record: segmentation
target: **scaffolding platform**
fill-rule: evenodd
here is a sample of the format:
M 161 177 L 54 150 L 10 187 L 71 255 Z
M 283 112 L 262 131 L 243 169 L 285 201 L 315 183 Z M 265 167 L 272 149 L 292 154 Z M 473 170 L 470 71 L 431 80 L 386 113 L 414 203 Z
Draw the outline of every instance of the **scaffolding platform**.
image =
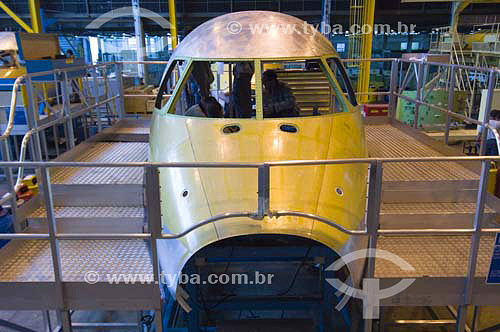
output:
M 472 226 L 479 179 L 477 165 L 438 162 L 417 164 L 403 162 L 396 164 L 387 164 L 384 169 L 381 214 L 381 228 L 463 228 Z M 149 244 L 143 240 L 60 240 L 60 247 L 62 266 L 63 295 L 66 307 L 77 310 L 90 309 L 136 310 L 158 308 L 157 302 L 159 287 L 152 282 L 145 282 L 110 284 L 107 278 L 108 274 L 152 274 L 152 265 Z M 55 216 L 60 232 L 87 233 L 103 232 L 142 233 L 145 228 L 143 170 L 131 168 L 73 168 L 51 172 L 55 204 Z M 392 286 L 402 278 L 416 278 L 415 282 L 403 292 L 381 302 L 387 306 L 459 305 L 465 282 L 470 245 L 470 236 L 379 236 L 378 248 L 390 251 L 406 260 L 414 267 L 414 271 L 402 271 L 389 261 L 376 259 L 375 277 L 380 279 L 381 288 Z M 0 291 L 3 300 L 0 304 L 0 310 L 31 310 L 57 307 L 56 286 L 53 274 L 49 242 L 45 240 L 14 240 L 0 251 Z M 115 162 L 146 161 L 148 157 L 147 124 L 144 120 L 128 120 L 118 123 L 59 157 L 58 161 Z M 370 157 L 396 157 L 400 158 L 457 155 L 457 151 L 433 140 L 424 134 L 396 122 L 384 123 L 379 118 L 376 124 L 367 123 L 366 134 Z M 493 246 L 493 236 L 482 236 L 477 265 L 473 304 L 484 305 L 499 303 L 500 293 L 485 281 Z M 35 199 L 19 212 L 26 220 L 29 232 L 46 232 L 46 212 L 40 201 Z M 485 227 L 495 226 L 499 203 L 492 197 L 488 197 L 483 223 Z M 95 271 L 101 277 L 96 284 L 86 283 L 87 271 Z
M 149 243 L 144 240 L 60 240 L 60 247 L 64 300 L 67 306 L 79 310 L 144 310 L 157 307 L 156 299 L 159 288 L 154 281 Z M 54 210 L 59 233 L 143 233 L 145 229 L 143 193 L 143 168 L 75 168 L 54 169 L 50 171 L 54 201 Z M 3 300 L 0 304 L 0 310 L 18 310 L 53 309 L 58 307 L 51 252 L 48 240 L 13 240 L 0 251 L 0 291 Z M 144 120 L 120 120 L 113 126 L 58 157 L 55 161 L 106 162 L 144 162 L 148 160 L 148 130 L 144 129 L 148 122 Z M 28 233 L 48 233 L 45 208 L 42 199 L 36 196 L 18 211 L 19 218 L 25 218 Z M 126 278 L 130 275 L 144 278 L 144 282 L 128 283 L 124 280 L 112 285 L 110 278 Z M 98 274 L 100 279 L 93 284 L 88 282 L 87 278 L 93 278 Z
M 473 227 L 479 181 L 479 163 L 443 162 L 409 163 L 385 163 L 383 177 L 383 189 L 380 222 L 380 229 L 464 229 Z M 395 254 L 407 261 L 415 269 L 411 271 L 404 271 L 390 261 L 377 258 L 375 266 L 375 278 L 380 278 L 380 288 L 384 289 L 394 285 L 403 278 L 415 278 L 414 284 L 402 292 L 380 302 L 385 306 L 426 306 L 457 305 L 461 303 L 466 277 L 471 245 L 471 235 L 435 235 L 433 236 L 379 236 L 377 247 Z M 369 156 L 377 158 L 400 158 L 454 156 L 461 155 L 460 151 L 435 140 L 419 131 L 387 118 L 383 120 L 378 119 L 365 127 Z M 495 235 L 488 234 L 481 237 L 474 286 L 473 305 L 494 305 L 499 303 L 500 295 L 494 285 L 486 285 L 486 279 L 494 245 Z M 498 228 L 496 217 L 499 210 L 498 199 L 489 194 L 483 217 L 483 228 Z

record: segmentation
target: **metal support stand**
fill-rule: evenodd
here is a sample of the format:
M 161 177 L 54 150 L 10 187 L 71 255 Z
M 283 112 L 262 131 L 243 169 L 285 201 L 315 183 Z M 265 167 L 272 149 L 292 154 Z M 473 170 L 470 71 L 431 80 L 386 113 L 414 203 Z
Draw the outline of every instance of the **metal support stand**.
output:
M 65 115 L 70 115 L 71 113 L 70 94 L 70 90 L 68 85 L 68 81 L 67 72 L 63 72 L 61 78 L 62 82 L 61 87 L 62 85 L 62 93 L 64 112 Z M 75 148 L 75 141 L 73 121 L 70 117 L 66 122 L 67 132 L 67 139 L 69 143 L 69 149 Z
M 456 67 L 451 67 L 450 72 L 450 82 L 449 86 L 448 105 L 448 110 L 449 112 L 453 112 L 454 99 L 455 87 L 455 77 Z M 445 132 L 444 141 L 446 145 L 449 145 L 449 141 L 450 121 L 450 115 L 448 112 L 446 115 L 446 119 Z
M 495 72 L 490 72 L 488 86 L 488 90 L 486 99 L 486 103 L 482 121 L 484 123 L 489 123 L 491 109 L 492 105 L 494 90 L 496 86 L 496 79 L 497 77 Z M 486 152 L 486 145 L 487 133 L 489 129 L 483 128 L 481 136 L 481 140 L 480 151 L 479 155 L 484 156 Z
M 482 162 L 480 185 L 478 192 L 474 222 L 474 233 L 472 234 L 470 255 L 468 265 L 467 276 L 461 303 L 458 310 L 457 325 L 456 332 L 465 332 L 467 316 L 467 308 L 471 301 L 476 269 L 478 252 L 479 248 L 484 210 L 488 184 L 488 178 L 490 167 L 490 161 L 487 160 Z
M 43 322 L 44 326 L 44 332 L 52 332 L 52 324 L 50 316 L 50 311 L 46 310 L 44 311 L 42 311 Z
M 62 325 L 63 332 L 71 332 L 72 330 L 70 313 L 65 309 L 62 278 L 62 267 L 60 253 L 59 242 L 56 238 L 57 230 L 57 226 L 54 208 L 52 190 L 50 182 L 50 173 L 49 169 L 45 167 L 41 167 L 40 172 L 42 180 L 41 183 L 43 187 L 43 193 L 47 218 L 47 222 L 49 230 L 49 239 L 54 271 L 54 275 L 56 287 L 56 291 L 55 295 L 57 300 L 58 310 L 58 317 Z
M 267 215 L 269 211 L 270 207 L 270 168 L 267 164 L 259 167 L 258 172 L 258 216 L 257 214 L 258 219 L 263 219 L 265 215 Z
M 33 330 L 11 322 L 1 319 L 0 320 L 0 327 L 5 327 L 9 330 L 17 331 L 22 332 L 37 332 Z
M 124 103 L 124 97 L 123 76 L 123 64 L 121 63 L 116 63 L 115 66 L 116 66 L 115 73 L 116 73 L 117 85 L 118 93 L 120 97 L 119 101 L 117 102 L 118 106 L 119 104 L 117 112 L 120 119 L 124 118 L 125 114 Z
M 414 128 L 418 128 L 419 114 L 419 109 L 421 105 L 422 100 L 422 96 L 424 81 L 424 77 L 425 63 L 421 61 L 418 65 L 417 76 L 417 82 L 416 99 L 417 101 L 415 105 L 414 120 Z
M 391 118 L 395 118 L 397 105 L 397 95 L 396 95 L 398 83 L 398 62 L 397 60 L 393 60 L 391 64 L 391 78 L 390 85 L 389 106 L 389 117 Z
M 30 130 L 38 127 L 37 120 L 37 105 L 34 89 L 32 78 L 28 76 L 26 79 L 26 87 L 28 98 L 28 109 L 26 113 L 27 122 L 28 126 L 28 130 Z M 38 161 L 42 160 L 40 137 L 38 130 L 32 136 L 31 142 L 33 143 L 29 146 L 33 148 L 30 152 L 31 158 Z
M 383 169 L 382 164 L 379 160 L 370 164 L 369 175 L 369 190 L 368 195 L 367 218 L 367 228 L 369 236 L 368 250 L 372 250 L 376 249 L 377 243 L 377 233 L 379 228 L 381 200 L 382 194 L 382 179 Z M 375 269 L 375 259 L 374 255 L 368 255 L 371 256 L 367 258 L 366 279 L 370 279 L 374 277 Z M 372 332 L 373 320 L 369 319 L 365 319 L 364 332 Z M 363 311 L 368 310 L 378 310 L 381 308 L 366 308 L 364 304 Z
M 473 314 L 471 326 L 471 332 L 476 332 L 478 331 L 480 312 L 480 307 L 476 305 L 474 305 L 473 308 Z
M 162 230 L 161 227 L 162 222 L 160 192 L 159 171 L 157 167 L 151 166 L 145 168 L 145 175 L 146 179 L 145 183 L 146 193 L 148 228 L 151 235 L 151 251 L 154 279 L 156 285 L 155 298 L 155 324 L 157 332 L 162 332 L 163 327 L 162 326 L 163 319 L 162 314 L 162 303 L 160 287 L 161 287 L 161 274 L 158 257 L 157 246 L 157 242 L 161 237 Z
M 92 93 L 94 97 L 94 105 L 96 105 L 100 102 L 99 91 L 98 76 L 96 72 L 98 68 L 94 68 L 90 70 L 92 78 Z M 102 131 L 102 115 L 100 110 L 100 106 L 95 108 L 96 113 L 97 131 L 98 133 Z
M 14 230 L 17 234 L 22 231 L 22 228 L 18 221 L 16 217 L 17 209 L 17 205 L 16 194 L 14 186 L 15 186 L 15 182 L 12 170 L 9 166 L 4 168 L 4 173 L 6 177 L 7 183 L 9 190 L 8 192 L 11 196 L 10 202 L 11 206 L 11 211 L 12 217 L 14 221 Z M 9 143 L 7 139 L 4 139 L 0 144 L 2 157 L 4 161 L 11 161 L 10 149 L 9 148 Z

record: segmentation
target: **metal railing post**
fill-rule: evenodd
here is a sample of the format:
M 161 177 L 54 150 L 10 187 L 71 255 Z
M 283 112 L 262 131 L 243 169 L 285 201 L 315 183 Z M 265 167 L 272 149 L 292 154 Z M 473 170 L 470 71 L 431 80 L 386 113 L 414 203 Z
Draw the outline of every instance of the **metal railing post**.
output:
M 28 99 L 28 103 L 26 111 L 26 115 L 28 127 L 28 130 L 36 128 L 38 126 L 37 121 L 38 116 L 37 113 L 37 109 L 38 109 L 36 100 L 32 78 L 28 75 L 26 78 L 26 88 Z M 42 156 L 40 138 L 38 132 L 35 132 L 32 139 L 30 146 L 33 149 L 30 152 L 32 159 L 40 161 L 42 160 Z
M 46 214 L 46 218 L 49 231 L 49 241 L 53 265 L 55 285 L 56 285 L 56 299 L 58 307 L 58 310 L 62 326 L 64 332 L 72 332 L 71 320 L 70 316 L 65 307 L 64 300 L 64 292 L 62 279 L 63 275 L 62 270 L 61 256 L 60 252 L 59 241 L 56 237 L 57 231 L 57 224 L 55 215 L 52 191 L 50 180 L 50 175 L 48 167 L 41 167 L 40 171 L 42 179 L 43 192 Z
M 98 79 L 98 75 L 96 74 L 97 70 L 97 66 L 90 69 L 90 70 L 92 78 L 92 87 L 94 98 L 94 105 L 98 105 L 100 100 L 99 91 Z M 102 115 L 101 113 L 100 106 L 95 106 L 96 117 L 97 127 L 97 131 L 100 132 L 102 131 Z
M 258 166 L 258 206 L 257 217 L 262 220 L 269 212 L 270 208 L 270 166 L 265 164 Z
M 450 82 L 449 86 L 448 105 L 448 110 L 449 112 L 453 112 L 454 101 L 455 91 L 455 75 L 456 67 L 451 67 L 450 72 Z M 450 120 L 450 113 L 447 113 L 446 116 L 445 132 L 444 141 L 446 145 L 449 145 Z
M 464 290 L 458 312 L 456 332 L 464 332 L 465 330 L 467 318 L 467 308 L 471 303 L 472 297 L 473 285 L 475 278 L 476 267 L 481 235 L 483 217 L 488 184 L 488 179 L 490 167 L 490 160 L 486 160 L 482 162 L 481 174 L 479 190 L 478 190 L 476 207 L 474 219 L 473 233 L 471 237 L 471 245 L 466 279 L 464 287 Z
M 116 63 L 116 73 L 118 88 L 118 92 L 120 97 L 119 102 L 119 111 L 118 109 L 119 118 L 122 119 L 125 115 L 124 102 L 124 98 L 123 77 L 123 64 L 121 63 Z
M 156 331 L 162 332 L 162 302 L 160 289 L 162 282 L 162 272 L 159 265 L 157 243 L 158 239 L 161 239 L 162 227 L 161 201 L 160 194 L 160 190 L 159 171 L 157 166 L 147 166 L 145 169 L 145 190 L 147 206 L 147 218 L 148 230 L 151 234 L 151 256 L 155 283 L 158 287 L 155 293 L 155 317 Z
M 366 217 L 367 221 L 366 223 L 369 236 L 368 250 L 375 250 L 377 246 L 377 241 L 378 237 L 377 233 L 380 225 L 380 212 L 382 196 L 383 165 L 381 161 L 376 161 L 371 163 L 369 171 L 369 180 L 368 201 Z M 375 259 L 374 255 L 368 255 L 367 262 L 367 266 L 365 278 L 368 279 L 373 279 L 375 272 Z M 371 332 L 372 330 L 373 320 L 369 319 L 364 319 L 364 332 Z M 374 310 L 378 310 L 381 308 L 374 308 Z M 364 308 L 364 311 L 368 308 Z
M 18 222 L 16 218 L 17 202 L 16 197 L 15 186 L 15 182 L 13 175 L 12 168 L 8 167 L 4 167 L 4 173 L 6 177 L 8 188 L 8 192 L 11 196 L 10 202 L 11 206 L 11 211 L 12 217 L 14 221 L 14 231 L 17 233 L 21 232 L 22 228 Z M 7 137 L 0 142 L 1 148 L 1 152 L 3 161 L 12 161 L 10 151 L 9 142 Z
M 62 93 L 63 105 L 64 109 L 63 114 L 66 115 L 70 115 L 71 113 L 70 93 L 71 89 L 68 86 L 68 81 L 67 72 L 60 72 L 60 78 L 62 82 L 61 87 L 62 85 Z M 75 139 L 74 132 L 73 121 L 70 117 L 66 122 L 67 134 L 67 138 L 69 145 L 70 150 L 75 147 Z
M 489 122 L 492 105 L 494 91 L 496 84 L 496 72 L 492 71 L 489 76 L 488 88 L 485 107 L 483 117 L 481 120 L 484 124 L 490 123 Z M 483 126 L 483 128 L 481 136 L 481 140 L 480 151 L 479 155 L 484 156 L 486 152 L 486 146 L 487 134 L 489 129 Z
M 396 94 L 398 83 L 398 62 L 397 60 L 393 60 L 391 64 L 391 78 L 390 85 L 389 106 L 389 117 L 391 118 L 395 118 L 396 112 L 397 102 L 397 98 Z
M 418 65 L 417 82 L 416 99 L 417 101 L 415 105 L 414 122 L 414 128 L 418 128 L 419 112 L 422 100 L 422 95 L 424 83 L 424 69 L 425 63 L 421 61 Z

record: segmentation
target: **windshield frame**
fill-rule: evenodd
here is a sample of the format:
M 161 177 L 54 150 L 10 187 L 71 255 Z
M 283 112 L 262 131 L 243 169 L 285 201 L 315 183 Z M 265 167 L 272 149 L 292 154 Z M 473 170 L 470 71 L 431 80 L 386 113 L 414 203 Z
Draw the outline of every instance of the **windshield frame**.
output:
M 329 56 L 315 57 L 287 58 L 265 59 L 211 59 L 172 57 L 169 61 L 162 78 L 155 103 L 156 112 L 163 114 L 174 114 L 175 106 L 181 95 L 180 91 L 184 88 L 192 71 L 194 62 L 200 62 L 204 61 L 215 62 L 254 62 L 255 74 L 255 89 L 256 115 L 255 119 L 260 120 L 264 120 L 263 111 L 263 90 L 262 83 L 263 63 L 281 61 L 317 60 L 321 69 L 328 79 L 333 92 L 342 104 L 344 111 L 337 114 L 340 114 L 352 111 L 357 105 L 353 105 L 342 90 L 341 87 L 329 65 L 327 60 L 334 59 L 339 62 L 342 69 L 344 68 L 339 58 L 335 56 L 327 55 Z M 161 105 L 162 98 L 166 90 L 168 81 L 177 63 L 185 61 L 185 69 L 181 74 L 174 89 L 171 96 L 163 107 Z M 352 90 L 352 85 L 348 79 L 348 85 Z

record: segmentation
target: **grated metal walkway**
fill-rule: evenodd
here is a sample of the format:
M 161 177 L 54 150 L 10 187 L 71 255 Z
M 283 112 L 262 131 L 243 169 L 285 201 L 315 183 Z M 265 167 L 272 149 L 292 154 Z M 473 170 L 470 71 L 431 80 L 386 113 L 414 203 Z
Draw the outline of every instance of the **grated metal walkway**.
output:
M 401 257 L 414 267 L 416 271 L 403 271 L 390 261 L 377 259 L 375 277 L 382 278 L 421 277 L 435 277 L 439 278 L 462 277 L 466 275 L 471 236 L 407 236 L 389 237 L 379 236 L 378 248 L 389 251 Z M 63 282 L 84 282 L 86 272 L 95 271 L 101 276 L 101 281 L 106 281 L 106 274 L 152 274 L 152 266 L 149 247 L 145 240 L 61 240 L 60 246 Z M 0 282 L 20 282 L 28 287 L 27 282 L 49 282 L 54 280 L 50 247 L 47 240 L 14 240 L 0 251 Z M 439 152 L 390 125 L 370 125 L 365 127 L 370 157 L 418 157 L 441 156 Z M 386 164 L 384 170 L 384 181 L 403 181 L 411 187 L 415 181 L 466 180 L 478 180 L 478 175 L 456 163 L 437 163 L 420 164 Z M 55 185 L 103 184 L 100 188 L 117 188 L 112 185 L 128 184 L 139 185 L 142 192 L 143 170 L 130 168 L 75 168 L 53 170 L 52 180 Z M 135 142 L 109 142 L 89 141 L 79 154 L 70 159 L 75 161 L 92 162 L 146 161 L 148 157 L 148 144 Z M 57 206 L 55 210 L 56 218 L 116 218 L 116 225 L 120 225 L 121 218 L 144 218 L 144 206 L 118 206 L 107 201 L 105 206 Z M 442 214 L 444 218 L 457 213 L 469 214 L 474 212 L 475 203 L 466 202 L 416 203 L 383 203 L 381 209 L 382 215 L 393 215 L 423 215 Z M 490 261 L 494 239 L 493 235 L 482 236 L 476 276 L 483 278 L 486 274 Z M 28 218 L 45 219 L 45 208 L 39 207 L 30 213 Z M 116 303 L 137 301 L 122 298 L 130 296 L 121 292 L 109 301 Z M 154 298 L 140 290 L 149 301 Z M 110 196 L 108 200 L 112 203 L 116 196 Z M 495 212 L 487 207 L 486 213 Z M 67 186 L 70 190 L 78 186 Z M 113 135 L 111 128 L 107 134 Z
M 381 210 L 381 214 L 389 215 L 390 214 L 440 214 L 444 214 L 475 213 L 476 203 L 470 202 L 450 202 L 428 203 L 422 203 L 416 202 L 414 203 L 382 203 Z M 495 211 L 486 205 L 484 213 L 492 213 Z
M 147 243 L 143 240 L 61 240 L 60 247 L 63 281 L 72 282 L 85 282 L 85 275 L 90 272 L 96 272 L 101 276 L 100 281 L 107 281 L 106 274 L 152 274 L 151 260 Z M 12 240 L 0 253 L 0 282 L 46 282 L 54 280 L 51 252 L 48 240 Z
M 370 157 L 389 158 L 430 157 L 442 156 L 442 154 L 391 125 L 387 124 L 383 125 L 367 125 L 365 130 L 368 149 Z M 384 165 L 384 181 L 424 181 L 457 180 L 479 180 L 478 175 L 462 166 L 457 163 L 443 162 L 427 162 L 425 163 L 392 163 Z
M 126 206 L 55 206 L 54 210 L 56 218 L 90 218 L 94 217 L 107 218 L 144 218 L 144 207 Z M 45 207 L 39 207 L 28 216 L 29 219 L 38 218 L 46 218 L 46 212 Z
M 51 174 L 52 183 L 57 184 L 142 184 L 143 178 L 143 168 L 59 168 L 53 170 Z M 98 143 L 89 144 L 89 148 L 72 160 L 78 162 L 140 162 L 147 161 L 148 157 L 148 143 L 123 142 L 117 143 L 100 142 Z
M 378 239 L 377 248 L 385 250 L 395 254 L 408 262 L 416 270 L 412 271 L 403 271 L 395 264 L 387 260 L 380 259 L 376 259 L 375 277 L 382 278 L 433 277 L 465 277 L 467 273 L 467 267 L 471 242 L 471 236 L 408 236 L 388 237 L 380 236 Z M 478 255 L 478 260 L 476 272 L 476 277 L 485 277 L 487 274 L 495 240 L 495 236 L 489 235 L 482 235 Z

